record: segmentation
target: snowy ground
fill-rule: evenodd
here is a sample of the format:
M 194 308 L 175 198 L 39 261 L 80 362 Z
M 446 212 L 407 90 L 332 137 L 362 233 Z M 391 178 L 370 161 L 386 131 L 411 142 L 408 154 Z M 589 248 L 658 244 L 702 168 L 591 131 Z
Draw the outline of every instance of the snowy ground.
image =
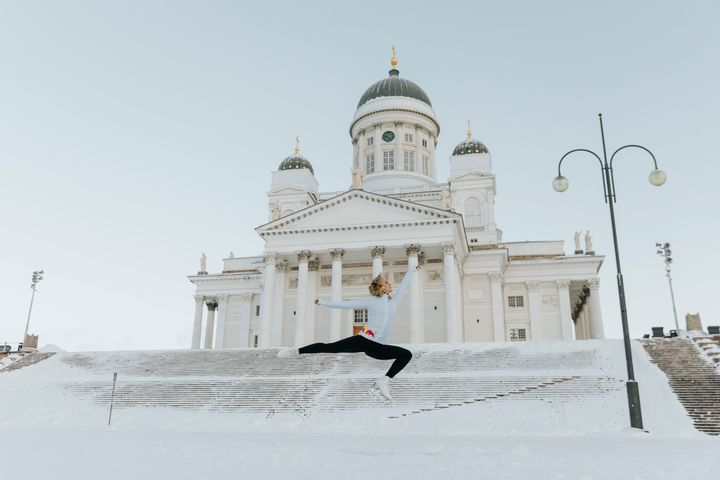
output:
M 639 344 L 634 344 L 633 353 L 647 433 L 629 428 L 624 387 L 602 395 L 585 396 L 574 401 L 505 398 L 398 419 L 387 418 L 393 407 L 383 409 L 317 413 L 306 417 L 281 413 L 269 419 L 263 414 L 199 411 L 165 408 L 121 408 L 114 411 L 112 426 L 107 426 L 107 407 L 70 395 L 60 387 L 67 382 L 89 381 L 98 376 L 107 377 L 107 362 L 135 363 L 148 352 L 96 353 L 91 369 L 62 362 L 63 353 L 31 366 L 0 374 L 0 462 L 3 478 L 103 479 L 152 478 L 185 479 L 224 478 L 361 479 L 477 478 L 484 479 L 612 480 L 716 478 L 720 467 L 720 439 L 697 432 L 657 367 L 650 362 Z M 621 341 L 544 343 L 538 342 L 521 346 L 523 355 L 545 351 L 590 349 L 596 352 L 591 367 L 577 367 L 574 373 L 624 378 L 624 359 Z M 491 377 L 511 376 L 519 372 L 510 369 L 477 373 Z M 480 344 L 462 347 L 477 352 L 490 347 Z M 426 348 L 451 351 L 453 346 Z
M 3 431 L 0 440 L 0 458 L 7 478 L 104 479 L 150 478 L 187 479 L 225 478 L 292 479 L 462 479 L 642 480 L 684 480 L 716 477 L 720 467 L 720 443 L 717 439 L 661 438 L 638 432 L 626 432 L 612 436 L 590 437 L 454 436 L 313 434 L 291 433 L 244 434 L 221 432 L 109 431 Z

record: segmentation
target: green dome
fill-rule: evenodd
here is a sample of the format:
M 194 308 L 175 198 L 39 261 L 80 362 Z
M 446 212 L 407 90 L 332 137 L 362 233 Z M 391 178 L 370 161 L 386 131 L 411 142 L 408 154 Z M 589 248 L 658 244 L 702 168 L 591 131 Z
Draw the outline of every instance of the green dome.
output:
M 291 155 L 283 160 L 277 170 L 301 169 L 309 169 L 314 176 L 314 171 L 309 161 L 304 157 L 300 155 Z
M 379 81 L 374 84 L 367 89 L 362 96 L 357 106 L 357 109 L 372 99 L 380 97 L 407 97 L 419 100 L 432 107 L 432 105 L 428 96 L 418 85 L 411 81 L 399 77 L 399 72 L 396 68 L 389 71 L 389 77 Z
M 482 153 L 489 153 L 489 152 L 486 146 L 480 142 L 471 138 L 469 138 L 457 145 L 454 150 L 452 154 L 453 156 L 460 155 Z

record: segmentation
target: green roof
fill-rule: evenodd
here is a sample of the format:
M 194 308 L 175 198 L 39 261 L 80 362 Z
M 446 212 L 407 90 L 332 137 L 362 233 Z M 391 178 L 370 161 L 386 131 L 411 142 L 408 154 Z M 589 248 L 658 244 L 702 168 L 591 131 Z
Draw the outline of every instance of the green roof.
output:
M 367 89 L 362 96 L 357 106 L 358 108 L 373 99 L 380 97 L 407 97 L 419 100 L 432 107 L 432 105 L 428 96 L 418 85 L 411 81 L 399 77 L 399 71 L 395 69 L 389 71 L 389 77 L 379 81 L 374 84 Z
M 284 159 L 281 163 L 278 170 L 301 169 L 305 168 L 310 170 L 314 176 L 314 171 L 309 161 L 304 157 L 297 155 L 293 155 Z
M 490 153 L 485 145 L 478 141 L 473 139 L 469 139 L 461 143 L 456 146 L 452 154 L 454 156 L 459 155 L 479 153 Z

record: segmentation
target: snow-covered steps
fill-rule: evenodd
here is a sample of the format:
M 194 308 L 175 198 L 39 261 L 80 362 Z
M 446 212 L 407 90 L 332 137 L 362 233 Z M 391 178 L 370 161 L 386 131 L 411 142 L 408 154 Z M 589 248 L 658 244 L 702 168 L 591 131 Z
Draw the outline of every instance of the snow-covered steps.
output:
M 701 357 L 701 353 L 693 346 L 692 340 L 680 338 L 644 340 L 643 344 L 652 359 L 668 377 L 670 385 L 694 422 L 697 429 L 711 435 L 720 435 L 720 377 L 712 364 Z
M 11 353 L 0 358 L 0 372 L 7 372 L 19 369 L 39 362 L 53 355 L 53 352 L 42 352 L 33 351 L 27 352 Z
M 323 431 L 504 434 L 580 434 L 621 430 L 628 427 L 624 353 L 621 340 L 594 341 L 404 345 L 414 353 L 411 363 L 391 383 L 392 402 L 371 394 L 371 384 L 385 373 L 391 362 L 374 360 L 362 354 L 321 354 L 277 359 L 278 349 L 196 350 L 59 353 L 35 365 L 0 375 L 0 389 L 17 393 L 0 397 L 0 427 L 19 427 L 40 424 L 62 427 L 101 428 L 106 425 L 113 385 L 113 373 L 119 374 L 113 398 L 113 424 L 125 428 L 145 428 L 149 421 L 154 428 L 223 429 L 254 431 L 301 429 Z M 636 365 L 647 428 L 672 433 L 693 431 L 691 422 L 671 392 L 661 372 L 652 365 L 640 345 L 636 344 Z

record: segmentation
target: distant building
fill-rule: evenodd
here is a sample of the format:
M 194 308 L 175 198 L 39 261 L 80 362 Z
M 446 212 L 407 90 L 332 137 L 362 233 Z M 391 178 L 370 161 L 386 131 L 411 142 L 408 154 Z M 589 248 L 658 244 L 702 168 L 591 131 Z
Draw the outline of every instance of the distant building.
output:
M 440 127 L 428 95 L 416 84 L 399 76 L 395 56 L 388 76 L 369 87 L 362 95 L 349 128 L 353 149 L 353 179 L 347 191 L 320 193 L 311 162 L 300 153 L 299 147 L 274 170 L 268 195 L 268 223 L 255 228 L 265 242 L 265 253 L 255 257 L 225 259 L 222 273 L 200 272 L 187 278 L 197 286 L 192 348 L 273 347 L 333 341 L 352 334 L 364 325 L 366 311 L 328 309 L 314 305 L 314 298 L 350 299 L 369 295 L 368 284 L 380 271 L 396 286 L 410 266 L 425 265 L 402 301 L 390 343 L 506 341 L 604 338 L 599 296 L 598 273 L 604 257 L 591 254 L 565 255 L 562 241 L 504 242 L 495 221 L 494 206 L 496 183 L 489 150 L 469 132 L 450 154 L 450 175 L 446 183 L 439 183 L 436 174 L 436 148 Z

